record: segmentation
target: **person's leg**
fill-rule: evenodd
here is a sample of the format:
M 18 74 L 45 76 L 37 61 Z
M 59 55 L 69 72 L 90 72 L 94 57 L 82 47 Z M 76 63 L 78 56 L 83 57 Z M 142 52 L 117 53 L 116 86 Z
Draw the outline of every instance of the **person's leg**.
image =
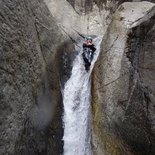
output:
M 87 59 L 86 54 L 89 55 L 91 54 L 89 53 L 84 53 L 82 54 L 85 65 L 85 70 L 88 71 L 89 71 L 90 65 L 91 65 L 91 61 Z M 86 51 L 89 52 L 91 51 Z
M 91 64 L 92 63 L 87 62 L 89 63 L 85 63 L 85 67 L 86 71 L 89 71 Z
M 91 55 L 91 61 L 92 61 L 94 56 L 94 52 L 92 50 Z
M 90 66 L 87 64 L 85 64 L 85 70 L 88 71 L 89 71 Z

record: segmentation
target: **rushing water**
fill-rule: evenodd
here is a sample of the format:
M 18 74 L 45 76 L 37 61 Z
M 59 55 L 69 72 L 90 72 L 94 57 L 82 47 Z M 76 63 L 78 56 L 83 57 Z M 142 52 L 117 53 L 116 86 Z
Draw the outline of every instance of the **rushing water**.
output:
M 63 93 L 64 115 L 63 119 L 64 125 L 64 138 L 63 136 L 64 144 L 64 155 L 90 155 L 92 154 L 91 147 L 91 103 L 91 73 L 100 51 L 100 44 L 102 40 L 102 37 L 98 37 L 92 40 L 95 45 L 96 49 L 92 63 L 89 72 L 86 72 L 85 69 L 83 59 L 81 53 L 82 55 L 82 43 L 80 43 L 81 49 L 81 50 L 74 60 L 73 65 L 71 76 L 69 80 L 66 83 L 64 87 Z

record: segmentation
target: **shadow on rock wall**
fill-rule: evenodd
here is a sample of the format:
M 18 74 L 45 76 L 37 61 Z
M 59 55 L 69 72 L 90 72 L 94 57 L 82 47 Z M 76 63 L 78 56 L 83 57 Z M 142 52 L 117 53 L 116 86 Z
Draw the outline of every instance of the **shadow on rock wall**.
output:
M 154 90 L 155 60 L 155 46 L 154 42 L 155 38 L 155 29 L 154 25 L 155 21 L 155 16 L 152 17 L 142 24 L 141 24 L 135 28 L 130 29 L 127 34 L 127 29 L 120 28 L 117 24 L 120 22 L 118 17 L 116 16 L 115 24 L 112 23 L 111 27 L 110 27 L 103 43 L 101 54 L 94 71 L 93 78 L 93 85 L 92 89 L 93 101 L 93 141 L 94 153 L 99 154 L 104 152 L 108 155 L 110 154 L 129 155 L 133 154 L 136 155 L 151 155 L 155 154 L 155 117 L 155 94 Z M 121 53 L 122 49 L 124 51 L 122 56 Z M 119 44 L 125 41 L 125 44 Z M 126 35 L 127 36 L 127 42 L 126 43 Z
M 61 58 L 63 57 L 64 51 L 68 51 L 67 47 L 67 43 L 62 44 L 65 40 L 69 40 L 68 36 L 64 35 L 61 31 L 47 7 L 42 1 L 35 0 L 31 1 L 23 0 L 16 0 L 12 1 L 1 1 L 0 10 L 0 34 L 2 36 L 0 40 L 0 82 L 1 122 L 0 135 L 1 139 L 0 146 L 0 154 L 36 155 L 57 154 L 62 153 L 63 142 L 61 141 L 63 135 L 62 114 L 62 98 L 60 84 L 60 75 L 62 81 L 69 71 L 66 73 L 63 68 L 64 62 L 58 60 L 57 55 Z M 59 46 L 62 46 L 59 51 Z M 71 41 L 67 41 L 68 42 L 72 43 Z M 67 65 L 71 62 L 70 60 Z

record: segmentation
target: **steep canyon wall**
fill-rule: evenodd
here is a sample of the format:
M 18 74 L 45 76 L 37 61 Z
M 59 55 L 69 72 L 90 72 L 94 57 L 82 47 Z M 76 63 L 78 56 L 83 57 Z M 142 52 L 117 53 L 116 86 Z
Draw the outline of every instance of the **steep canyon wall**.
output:
M 155 153 L 154 146 L 155 142 L 154 121 L 155 114 L 154 103 L 154 66 L 154 36 L 154 21 L 155 9 L 154 4 L 145 2 L 141 3 L 135 3 L 123 3 L 118 9 L 113 16 L 112 22 L 109 26 L 102 45 L 102 49 L 100 57 L 94 69 L 92 95 L 93 93 L 93 134 L 94 154 L 114 154 L 123 155 L 127 154 L 146 155 L 152 155 Z
M 1 134 L 0 154 L 28 154 L 34 155 L 37 154 L 61 154 L 63 142 L 61 141 L 63 133 L 61 120 L 62 110 L 62 103 L 59 76 L 65 72 L 63 61 L 63 51 L 67 58 L 67 63 L 71 62 L 69 57 L 68 52 L 73 50 L 73 44 L 70 39 L 59 27 L 43 1 L 37 0 L 30 1 L 26 0 L 3 1 L 1 0 L 0 3 L 0 67 L 0 84 L 1 126 L 0 130 Z
M 62 137 L 63 133 L 62 116 L 63 110 L 61 88 L 69 77 L 75 55 L 77 54 L 74 47 L 80 38 L 79 34 L 88 35 L 104 35 L 101 52 L 93 73 L 92 92 L 93 119 L 92 142 L 94 155 L 99 155 L 103 154 L 122 155 L 132 154 L 137 155 L 152 155 L 155 153 L 154 116 L 155 111 L 154 106 L 155 102 L 154 95 L 154 66 L 154 36 L 155 32 L 154 5 L 153 3 L 122 3 L 130 0 L 30 0 L 7 0 L 9 1 L 0 0 L 0 86 L 0 109 L 1 117 L 0 121 L 1 125 L 0 132 L 0 154 L 33 155 L 42 155 L 51 154 L 58 155 L 62 153 L 63 145 Z M 149 1 L 154 2 L 154 0 Z

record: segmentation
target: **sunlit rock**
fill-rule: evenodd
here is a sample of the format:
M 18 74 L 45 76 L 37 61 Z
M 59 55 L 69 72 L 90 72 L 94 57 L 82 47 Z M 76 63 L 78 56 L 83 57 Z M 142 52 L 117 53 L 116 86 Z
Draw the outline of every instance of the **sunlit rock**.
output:
M 152 86 L 154 82 L 152 81 L 154 71 L 148 72 L 146 67 L 145 71 L 147 71 L 149 77 L 146 81 L 146 75 L 142 66 L 146 65 L 155 60 L 154 57 L 154 28 L 155 4 L 148 2 L 131 2 L 133 3 L 126 2 L 119 6 L 119 7 L 113 16 L 111 24 L 109 26 L 102 43 L 102 50 L 97 64 L 95 67 L 93 83 L 93 124 L 93 136 L 94 150 L 95 154 L 116 154 L 154 154 L 155 152 L 154 146 L 155 142 L 154 137 L 154 104 L 154 90 Z M 151 68 L 155 65 L 153 63 Z

